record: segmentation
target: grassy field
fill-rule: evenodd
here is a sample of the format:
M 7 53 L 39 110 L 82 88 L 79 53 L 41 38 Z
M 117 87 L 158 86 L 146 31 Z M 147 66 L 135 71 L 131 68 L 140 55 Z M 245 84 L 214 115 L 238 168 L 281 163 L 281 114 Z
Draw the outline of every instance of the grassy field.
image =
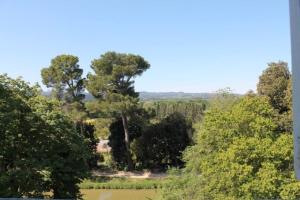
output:
M 137 190 L 146 189 L 156 189 L 161 188 L 162 184 L 164 184 L 167 180 L 166 178 L 158 179 L 142 179 L 122 178 L 118 178 L 100 177 L 96 177 L 91 179 L 85 180 L 80 184 L 80 188 L 83 189 L 133 189 Z

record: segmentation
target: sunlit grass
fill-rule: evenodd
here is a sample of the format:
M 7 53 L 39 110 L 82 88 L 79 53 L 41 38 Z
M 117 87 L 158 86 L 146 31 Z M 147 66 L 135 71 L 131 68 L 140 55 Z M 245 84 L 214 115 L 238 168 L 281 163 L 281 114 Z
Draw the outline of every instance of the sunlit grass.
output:
M 141 189 L 156 189 L 161 188 L 164 183 L 165 183 L 166 179 L 142 179 L 122 178 L 116 178 L 100 177 L 99 177 L 91 179 L 85 180 L 80 184 L 80 188 L 83 189 L 134 189 L 138 190 Z

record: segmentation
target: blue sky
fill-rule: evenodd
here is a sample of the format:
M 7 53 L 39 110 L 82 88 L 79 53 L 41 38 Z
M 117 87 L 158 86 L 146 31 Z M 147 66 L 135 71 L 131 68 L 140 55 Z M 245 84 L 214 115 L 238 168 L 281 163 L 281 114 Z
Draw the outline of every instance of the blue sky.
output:
M 72 54 L 80 57 L 80 64 L 86 73 L 91 71 L 90 66 L 91 60 L 98 57 L 107 51 L 113 51 L 139 54 L 151 63 L 151 69 L 136 80 L 136 90 L 141 91 L 159 91 L 208 92 L 213 92 L 221 88 L 229 87 L 239 93 L 244 93 L 251 89 L 255 89 L 258 77 L 265 68 L 268 62 L 282 60 L 290 62 L 289 8 L 287 0 L 144 0 L 73 0 L 50 0 L 46 1 L 34 0 L 0 0 L 0 73 L 7 73 L 12 77 L 22 76 L 27 82 L 40 82 L 40 69 L 48 66 L 52 58 L 59 54 Z

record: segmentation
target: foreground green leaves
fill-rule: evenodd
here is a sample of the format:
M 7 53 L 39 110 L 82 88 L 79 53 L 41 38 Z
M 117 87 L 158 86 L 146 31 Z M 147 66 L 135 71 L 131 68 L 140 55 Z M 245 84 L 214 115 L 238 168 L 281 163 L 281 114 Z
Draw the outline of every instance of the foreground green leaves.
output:
M 232 108 L 223 110 L 213 109 L 206 115 L 203 123 L 199 129 L 196 138 L 196 145 L 188 149 L 185 153 L 186 166 L 182 171 L 179 177 L 173 177 L 173 182 L 165 187 L 162 194 L 162 198 L 167 199 L 242 199 L 295 199 L 299 198 L 300 185 L 295 181 L 293 171 L 293 142 L 291 133 L 279 132 L 276 121 L 277 111 L 273 109 L 269 102 L 268 98 L 253 95 L 244 97 L 235 105 Z
M 48 99 L 39 95 L 38 87 L 31 87 L 19 79 L 15 80 L 11 79 L 4 75 L 0 75 L 0 197 L 42 197 L 47 192 L 53 191 L 53 198 L 80 198 L 78 183 L 88 175 L 88 171 L 87 160 L 90 156 L 82 136 L 78 134 L 71 120 L 62 113 L 60 103 L 55 100 Z

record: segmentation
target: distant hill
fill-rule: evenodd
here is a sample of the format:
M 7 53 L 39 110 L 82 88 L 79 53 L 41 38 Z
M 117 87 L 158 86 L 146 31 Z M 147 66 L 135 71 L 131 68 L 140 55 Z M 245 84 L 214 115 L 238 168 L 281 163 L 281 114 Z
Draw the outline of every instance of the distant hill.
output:
M 207 100 L 212 98 L 217 95 L 215 94 L 217 93 L 195 93 L 175 92 L 140 92 L 140 98 L 142 101 L 161 100 L 180 100 L 199 99 L 203 99 Z M 95 99 L 94 98 L 91 94 L 87 93 L 86 94 L 86 98 L 87 102 L 89 100 Z M 48 96 L 50 96 L 50 92 L 49 91 L 45 91 L 44 93 L 43 91 L 43 95 Z

